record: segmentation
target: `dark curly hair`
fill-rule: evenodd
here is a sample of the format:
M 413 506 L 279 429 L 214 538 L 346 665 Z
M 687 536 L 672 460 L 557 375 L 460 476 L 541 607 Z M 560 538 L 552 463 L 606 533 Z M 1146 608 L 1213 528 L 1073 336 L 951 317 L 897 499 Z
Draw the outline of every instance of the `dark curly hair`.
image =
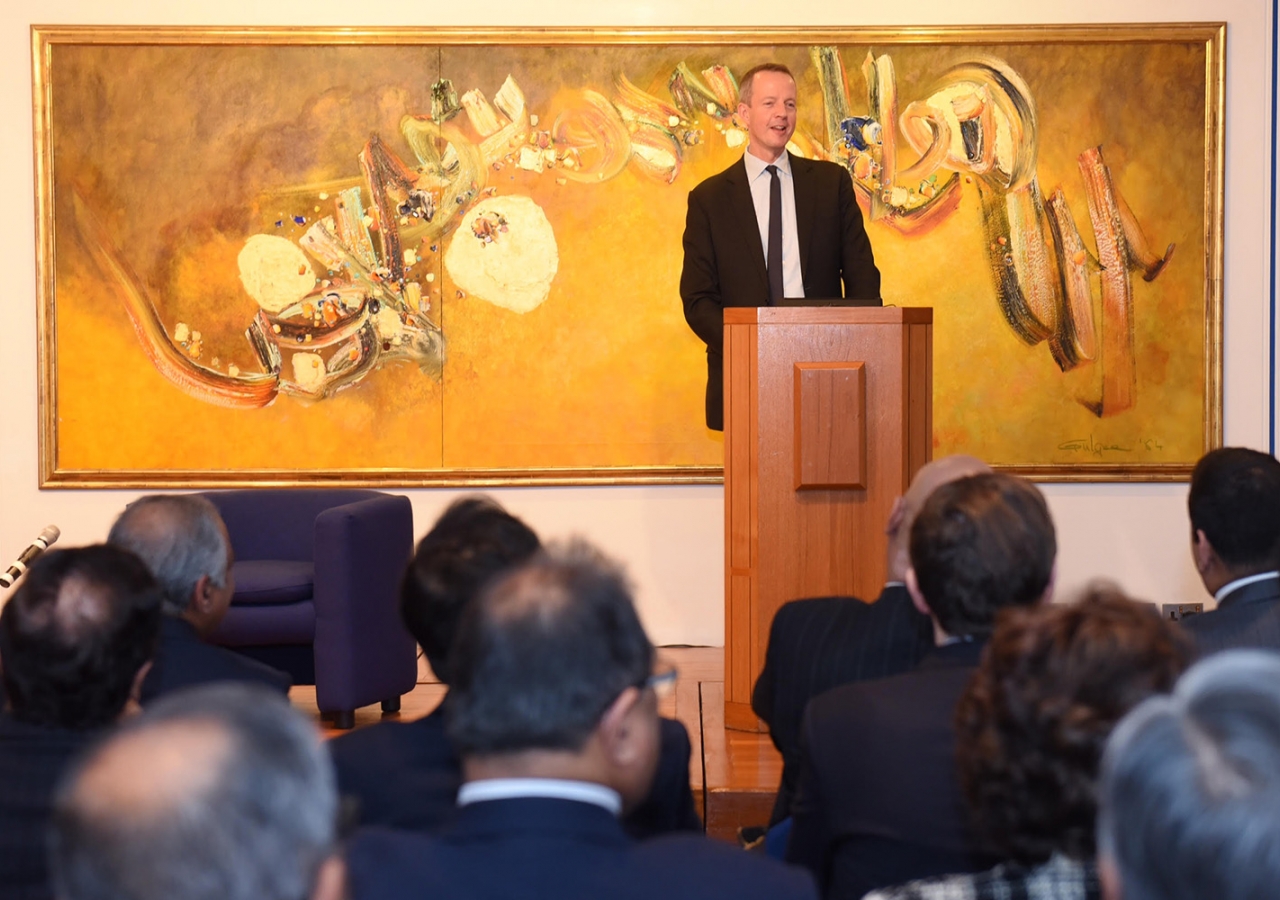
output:
M 1096 786 L 1102 750 L 1112 728 L 1128 710 L 1153 693 L 1168 692 L 1192 658 L 1189 638 L 1148 605 L 1132 601 L 1115 586 L 1095 583 L 1076 602 L 1011 608 L 1001 612 L 980 664 L 958 706 L 956 716 L 960 778 L 978 834 L 994 854 L 1028 865 L 1044 862 L 1056 851 L 1077 859 L 1091 858 L 1095 851 Z

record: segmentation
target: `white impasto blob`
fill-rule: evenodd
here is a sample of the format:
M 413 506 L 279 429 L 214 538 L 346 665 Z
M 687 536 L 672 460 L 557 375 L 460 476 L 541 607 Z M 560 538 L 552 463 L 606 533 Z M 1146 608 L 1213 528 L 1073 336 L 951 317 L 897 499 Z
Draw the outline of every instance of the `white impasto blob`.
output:
M 548 296 L 551 284 L 558 270 L 558 251 L 552 226 L 541 208 L 529 197 L 512 195 L 491 197 L 480 202 L 464 216 L 445 255 L 445 268 L 457 286 L 471 295 L 518 313 L 526 313 L 538 307 Z
M 299 387 L 310 390 L 316 390 L 324 380 L 326 370 L 323 359 L 319 354 L 308 352 L 297 352 L 292 355 L 293 380 Z
M 239 255 L 238 260 L 241 281 L 249 295 L 267 312 L 279 313 L 308 294 L 316 286 L 316 277 L 306 256 L 300 248 L 287 239 L 273 235 L 260 234 L 249 237 Z

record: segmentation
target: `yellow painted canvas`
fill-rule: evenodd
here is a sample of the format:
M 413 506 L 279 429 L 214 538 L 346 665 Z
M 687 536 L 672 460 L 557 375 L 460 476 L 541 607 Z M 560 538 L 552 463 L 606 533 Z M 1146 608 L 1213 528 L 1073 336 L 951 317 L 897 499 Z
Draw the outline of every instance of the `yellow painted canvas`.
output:
M 896 32 L 396 32 L 35 29 L 45 485 L 285 483 L 332 480 L 386 484 L 717 480 L 724 444 L 703 426 L 704 348 L 683 322 L 678 285 L 687 192 L 741 156 L 745 134 L 735 116 L 736 77 L 760 60 L 781 60 L 796 74 L 802 106 L 792 152 L 835 160 L 850 168 L 883 279 L 884 303 L 934 307 L 934 454 L 965 452 L 1029 473 L 1058 478 L 1174 478 L 1220 438 L 1221 27 L 1197 26 Z

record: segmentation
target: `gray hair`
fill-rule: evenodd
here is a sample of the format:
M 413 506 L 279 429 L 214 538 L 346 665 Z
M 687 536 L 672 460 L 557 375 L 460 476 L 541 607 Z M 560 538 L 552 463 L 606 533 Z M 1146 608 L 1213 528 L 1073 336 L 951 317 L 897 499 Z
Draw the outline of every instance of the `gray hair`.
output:
M 57 895 L 64 900 L 302 900 L 311 895 L 324 860 L 336 852 L 337 792 L 332 764 L 314 726 L 274 692 L 257 685 L 223 683 L 163 697 L 89 753 L 67 776 L 56 795 L 51 842 L 52 875 Z M 226 734 L 228 750 L 210 767 L 208 759 L 186 760 L 191 776 L 177 779 L 159 801 L 113 783 L 104 799 L 84 784 L 113 749 L 144 774 L 176 728 L 210 728 Z
M 218 509 L 205 496 L 193 495 L 150 495 L 142 497 L 127 506 L 114 523 L 108 537 L 108 543 L 132 551 L 146 563 L 164 591 L 164 607 L 167 612 L 180 615 L 188 609 L 197 583 L 205 575 L 218 587 L 226 587 L 228 575 L 228 546 L 224 527 Z
M 1250 900 L 1273 897 L 1280 882 L 1280 655 L 1256 650 L 1234 650 L 1215 655 L 1189 670 L 1170 697 L 1153 697 L 1134 709 L 1112 733 L 1103 759 L 1098 834 L 1100 856 L 1115 865 L 1125 900 Z

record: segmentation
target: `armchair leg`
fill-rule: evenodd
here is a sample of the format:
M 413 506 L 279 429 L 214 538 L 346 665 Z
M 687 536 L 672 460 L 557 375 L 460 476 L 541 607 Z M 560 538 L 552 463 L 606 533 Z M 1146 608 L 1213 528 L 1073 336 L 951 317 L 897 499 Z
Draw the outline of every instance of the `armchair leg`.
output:
M 339 710 L 323 714 L 328 718 L 332 728 L 340 730 L 349 730 L 353 728 L 355 723 L 355 717 L 354 710 Z
M 393 713 L 401 711 L 401 698 L 399 694 L 392 698 L 381 701 L 381 708 L 383 713 Z

